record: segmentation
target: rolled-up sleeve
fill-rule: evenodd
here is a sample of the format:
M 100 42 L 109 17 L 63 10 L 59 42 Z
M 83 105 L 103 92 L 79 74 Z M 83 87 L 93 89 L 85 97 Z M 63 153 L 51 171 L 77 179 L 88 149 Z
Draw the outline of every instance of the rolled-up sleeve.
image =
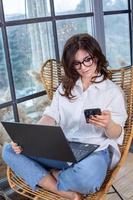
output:
M 55 119 L 56 123 L 60 124 L 59 123 L 60 119 L 59 108 L 59 97 L 60 93 L 59 92 L 59 87 L 54 94 L 51 104 L 51 105 L 46 107 L 43 113 L 43 116 L 46 115 L 51 117 Z
M 117 143 L 121 145 L 123 141 L 124 135 L 124 128 L 125 122 L 127 118 L 126 106 L 126 102 L 125 100 L 123 91 L 120 88 L 115 95 L 112 101 L 110 109 L 111 109 L 111 114 L 112 120 L 116 123 L 120 124 L 122 128 L 122 130 L 121 134 L 116 140 Z

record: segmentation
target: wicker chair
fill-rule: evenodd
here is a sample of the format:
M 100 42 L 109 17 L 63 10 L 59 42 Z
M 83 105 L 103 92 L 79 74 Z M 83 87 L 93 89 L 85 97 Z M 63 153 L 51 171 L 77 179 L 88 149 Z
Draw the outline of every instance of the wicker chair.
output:
M 112 72 L 112 80 L 117 84 L 122 87 L 123 91 L 124 90 L 127 102 L 127 106 L 128 118 L 125 127 L 125 134 L 124 141 L 122 146 L 120 146 L 120 150 L 122 155 L 120 160 L 116 167 L 112 170 L 108 171 L 106 179 L 103 184 L 100 190 L 94 194 L 90 194 L 84 197 L 84 199 L 89 200 L 104 200 L 109 189 L 112 185 L 115 178 L 118 172 L 123 165 L 127 156 L 132 141 L 133 135 L 132 123 L 133 103 L 133 67 L 131 66 L 132 67 L 127 67 L 116 70 L 111 70 Z M 16 176 L 9 166 L 7 169 L 7 175 L 9 183 L 12 189 L 21 194 L 31 199 L 37 200 L 38 199 L 57 200 L 64 200 L 67 198 L 63 198 L 53 193 L 46 190 L 40 188 L 38 191 L 32 191 L 30 187 L 19 177 Z M 56 60 L 52 59 L 53 60 L 49 60 L 42 66 L 41 71 L 41 78 L 48 95 L 48 96 L 51 100 L 54 92 L 61 81 L 61 79 L 63 71 L 60 63 L 57 63 Z

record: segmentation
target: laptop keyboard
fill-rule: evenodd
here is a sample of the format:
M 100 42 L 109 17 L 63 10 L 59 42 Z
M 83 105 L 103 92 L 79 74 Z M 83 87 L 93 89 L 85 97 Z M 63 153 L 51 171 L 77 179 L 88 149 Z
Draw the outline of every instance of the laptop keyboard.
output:
M 70 142 L 69 144 L 76 159 L 78 161 L 82 160 L 84 158 L 93 152 L 98 146 L 99 145 L 92 144 L 88 144 L 76 142 Z

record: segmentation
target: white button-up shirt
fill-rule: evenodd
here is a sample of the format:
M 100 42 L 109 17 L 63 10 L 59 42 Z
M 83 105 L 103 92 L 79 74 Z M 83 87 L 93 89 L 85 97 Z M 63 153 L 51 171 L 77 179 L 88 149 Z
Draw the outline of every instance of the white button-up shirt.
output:
M 120 152 L 117 144 L 122 144 L 124 132 L 123 127 L 127 118 L 127 115 L 125 105 L 124 96 L 122 90 L 115 84 L 111 81 L 107 79 L 100 83 L 92 83 L 84 92 L 80 77 L 76 83 L 74 88 L 71 93 L 77 97 L 72 100 L 60 95 L 61 92 L 63 95 L 62 83 L 58 88 L 54 95 L 51 105 L 46 108 L 43 114 L 51 117 L 55 119 L 57 123 L 61 126 L 67 139 L 71 141 L 77 141 L 85 143 L 99 144 L 100 146 L 96 151 L 102 150 L 106 148 L 110 145 L 110 148 L 112 152 L 112 156 L 111 169 L 116 165 L 120 158 Z M 122 132 L 119 138 L 113 139 L 107 137 L 104 128 L 98 128 L 95 126 L 86 122 L 84 114 L 84 109 L 99 108 L 102 110 L 109 110 L 111 113 L 111 117 L 114 122 L 120 124 L 122 128 Z M 102 78 L 97 78 L 96 81 L 98 81 Z

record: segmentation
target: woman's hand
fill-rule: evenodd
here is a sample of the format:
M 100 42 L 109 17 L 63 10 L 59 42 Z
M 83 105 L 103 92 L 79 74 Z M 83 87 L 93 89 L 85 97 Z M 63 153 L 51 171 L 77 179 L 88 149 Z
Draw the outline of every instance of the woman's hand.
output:
M 111 112 L 109 111 L 102 111 L 102 114 L 100 115 L 92 116 L 91 119 L 90 118 L 88 122 L 94 125 L 99 128 L 103 128 L 105 129 L 105 133 L 107 137 L 115 139 L 119 137 L 121 135 L 122 129 L 121 125 L 114 122 L 111 118 Z
M 13 149 L 16 154 L 20 154 L 23 150 L 20 145 L 19 147 L 17 144 L 18 143 L 11 142 L 12 149 Z
M 90 120 L 89 118 L 89 123 L 93 124 L 94 125 L 99 128 L 103 128 L 108 129 L 108 127 L 110 127 L 112 123 L 111 116 L 111 112 L 109 111 L 102 111 L 101 115 L 91 116 Z

